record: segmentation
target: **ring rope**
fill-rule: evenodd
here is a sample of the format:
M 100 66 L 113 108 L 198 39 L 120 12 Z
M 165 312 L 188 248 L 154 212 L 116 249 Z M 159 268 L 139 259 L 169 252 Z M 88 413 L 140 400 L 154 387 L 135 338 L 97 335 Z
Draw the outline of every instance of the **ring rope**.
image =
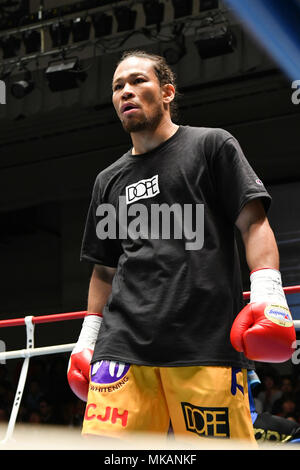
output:
M 26 326 L 26 349 L 19 350 L 0 353 L 0 362 L 7 359 L 24 358 L 12 409 L 5 437 L 0 443 L 4 445 L 10 442 L 12 438 L 23 393 L 25 386 L 28 370 L 30 357 L 67 352 L 72 351 L 76 343 L 34 348 L 34 328 L 35 324 L 39 324 L 62 321 L 75 320 L 82 318 L 86 315 L 87 311 L 78 311 L 76 312 L 71 312 L 56 314 L 33 316 L 4 320 L 0 320 L 0 328 L 19 326 Z M 300 293 L 300 285 L 296 286 L 283 287 L 285 294 L 289 294 Z M 294 325 L 296 330 L 300 330 L 300 320 L 294 320 Z M 250 292 L 243 292 L 244 300 L 249 300 L 250 296 Z

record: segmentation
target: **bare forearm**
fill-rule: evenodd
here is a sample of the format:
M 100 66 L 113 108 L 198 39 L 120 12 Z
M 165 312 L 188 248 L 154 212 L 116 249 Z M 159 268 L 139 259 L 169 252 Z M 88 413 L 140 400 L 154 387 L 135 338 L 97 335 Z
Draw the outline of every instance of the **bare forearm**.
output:
M 248 231 L 243 234 L 242 235 L 244 243 L 247 263 L 250 271 L 252 271 L 261 268 L 268 267 L 279 270 L 279 256 L 277 244 L 272 230 L 269 225 L 267 219 L 264 220 L 257 223 L 252 224 Z
M 104 307 L 111 293 L 112 287 L 112 282 L 115 271 L 113 268 L 108 268 L 104 266 L 96 265 L 94 268 L 91 278 L 89 286 L 88 299 L 88 304 L 87 308 L 88 312 L 93 313 L 102 313 Z

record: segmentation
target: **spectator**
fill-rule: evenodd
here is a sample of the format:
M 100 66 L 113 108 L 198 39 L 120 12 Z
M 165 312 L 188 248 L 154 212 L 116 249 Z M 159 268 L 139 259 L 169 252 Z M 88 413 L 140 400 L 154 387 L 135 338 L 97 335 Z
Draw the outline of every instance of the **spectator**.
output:
M 28 390 L 25 395 L 25 405 L 28 407 L 29 411 L 38 411 L 39 409 L 40 399 L 42 398 L 43 394 L 38 381 L 34 380 L 28 382 Z
M 69 386 L 67 379 L 66 371 L 68 366 L 68 362 L 67 358 L 63 356 L 58 356 L 60 357 L 55 358 L 50 365 L 48 374 L 49 376 L 49 383 L 48 392 L 51 397 L 52 403 L 57 405 L 66 403 L 73 399 L 73 394 Z
M 0 422 L 7 422 L 8 420 L 8 414 L 6 409 L 2 407 L 0 409 Z
M 79 399 L 78 399 L 74 402 L 73 409 L 73 420 L 72 422 L 73 426 L 82 426 L 83 418 L 84 416 L 86 403 Z
M 37 424 L 41 423 L 41 417 L 40 413 L 36 411 L 32 411 L 29 415 L 28 422 L 32 424 Z
M 295 397 L 294 386 L 292 378 L 289 376 L 283 376 L 281 379 L 281 384 L 280 389 L 282 393 L 280 398 L 276 400 L 275 401 L 272 408 L 272 413 L 276 415 L 277 415 L 281 412 L 282 404 L 286 401 L 294 401 L 295 403 Z
M 278 389 L 276 381 L 276 375 L 271 372 L 266 374 L 262 380 L 263 385 L 263 389 L 258 395 L 258 400 L 262 403 L 263 411 L 266 412 L 266 411 L 271 413 L 275 401 L 279 399 L 282 395 L 282 391 Z
M 296 421 L 297 421 L 296 410 L 296 405 L 295 401 L 291 398 L 285 398 L 287 399 L 283 400 L 278 412 L 277 411 L 277 416 L 279 416 Z
M 44 359 L 36 358 L 32 358 L 30 364 L 28 372 L 27 380 L 31 382 L 37 382 L 39 385 L 40 390 L 45 393 L 48 388 L 49 384 L 49 382 L 47 366 L 49 364 L 48 360 L 46 363 Z
M 41 420 L 40 422 L 43 424 L 58 424 L 54 414 L 54 410 L 53 406 L 50 402 L 46 397 L 42 397 L 39 401 L 39 412 Z

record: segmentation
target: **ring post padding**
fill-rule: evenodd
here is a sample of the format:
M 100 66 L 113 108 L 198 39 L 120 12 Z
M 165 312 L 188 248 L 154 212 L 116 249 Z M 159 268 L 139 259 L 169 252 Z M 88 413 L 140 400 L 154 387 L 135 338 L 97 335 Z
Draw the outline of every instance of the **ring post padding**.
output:
M 6 434 L 4 440 L 0 443 L 4 444 L 12 439 L 12 437 L 20 405 L 26 381 L 27 376 L 30 357 L 31 356 L 27 355 L 24 360 L 21 371 L 18 384 L 10 417 Z M 34 325 L 32 321 L 33 317 L 31 316 L 26 316 L 24 320 L 25 320 L 26 330 L 26 343 L 28 351 L 34 347 Z

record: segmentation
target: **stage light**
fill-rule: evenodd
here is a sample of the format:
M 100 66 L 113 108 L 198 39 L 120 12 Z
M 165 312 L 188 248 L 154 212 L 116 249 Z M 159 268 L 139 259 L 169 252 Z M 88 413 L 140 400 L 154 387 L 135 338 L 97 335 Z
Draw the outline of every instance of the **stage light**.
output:
M 79 86 L 79 81 L 83 82 L 86 78 L 86 73 L 81 70 L 78 58 L 77 57 L 73 57 L 68 59 L 52 61 L 49 63 L 45 73 L 48 81 L 48 85 L 51 91 L 55 92 L 58 91 L 63 91 L 80 87 Z
M 205 59 L 218 56 L 223 55 L 234 52 L 236 44 L 236 40 L 234 35 L 231 30 L 226 27 L 219 28 L 220 29 L 205 33 L 201 34 L 195 42 L 199 54 L 202 59 Z
M 185 55 L 186 51 L 175 45 L 173 45 L 170 47 L 165 49 L 163 53 L 164 57 L 165 57 L 166 61 L 169 65 L 173 65 L 177 64 L 184 55 Z
M 14 36 L 4 36 L 6 37 L 2 37 L 0 41 L 0 45 L 3 51 L 3 59 L 7 59 L 9 58 L 16 57 L 21 46 L 21 40 L 18 38 Z
M 178 0 L 172 0 L 174 11 L 174 17 L 175 19 L 181 17 L 188 16 L 192 14 L 193 6 L 193 0 L 184 0 L 186 1 Z
M 89 39 L 91 23 L 85 19 L 80 17 L 73 20 L 72 27 L 73 41 L 75 42 L 79 42 L 84 41 Z
M 35 86 L 30 72 L 29 71 L 25 71 L 20 78 L 16 81 L 12 83 L 11 88 L 11 93 L 15 98 L 20 99 L 24 98 L 27 95 L 32 92 Z
M 23 34 L 23 40 L 25 48 L 26 54 L 28 54 L 40 51 L 41 45 L 41 35 L 39 31 L 35 30 L 30 30 L 32 31 L 25 31 Z
M 104 13 L 100 13 L 92 16 L 92 21 L 96 38 L 97 38 L 109 35 L 112 33 L 113 17 Z
M 143 6 L 146 19 L 146 25 L 159 24 L 163 21 L 164 15 L 164 9 L 165 5 L 161 3 L 157 0 L 147 0 L 143 2 Z
M 182 31 L 182 26 L 178 26 L 180 27 L 175 27 L 173 33 L 175 34 L 176 40 L 175 40 L 171 42 L 164 48 L 163 53 L 167 63 L 170 65 L 174 65 L 178 63 L 182 57 L 186 54 L 185 39 L 185 38 L 181 31 Z
M 213 9 L 217 9 L 219 6 L 219 0 L 200 0 L 200 6 L 199 8 L 200 12 L 209 10 Z
M 123 7 L 119 7 L 114 10 L 115 15 L 118 26 L 117 28 L 117 32 L 121 32 L 125 31 L 134 30 L 137 13 L 137 12 L 125 6 Z
M 60 23 L 55 23 L 50 26 L 50 30 L 49 31 L 51 37 L 52 43 L 52 47 L 58 47 L 63 46 L 68 44 L 70 34 L 71 30 L 71 23 L 69 22 L 58 22 Z

